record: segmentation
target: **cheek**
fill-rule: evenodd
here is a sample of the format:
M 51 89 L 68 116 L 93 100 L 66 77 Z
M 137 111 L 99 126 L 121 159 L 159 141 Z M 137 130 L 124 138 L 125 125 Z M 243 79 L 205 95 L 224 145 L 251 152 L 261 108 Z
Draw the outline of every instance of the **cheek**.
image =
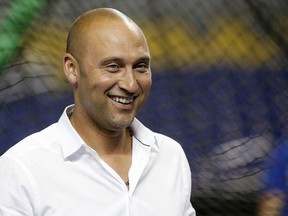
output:
M 97 91 L 94 89 L 97 88 L 97 83 L 95 86 L 95 81 L 94 83 L 92 77 L 87 77 L 82 76 L 79 80 L 78 82 L 79 86 L 78 84 L 77 94 L 79 98 L 80 102 L 81 103 L 86 106 L 88 104 L 93 103 L 94 99 L 92 98 L 98 97 L 94 94 L 97 94 Z
M 152 81 L 150 77 L 149 79 L 147 79 L 139 81 L 138 82 L 140 86 L 142 93 L 139 98 L 137 110 L 136 112 L 138 112 L 143 106 L 147 100 L 147 99 L 149 95 L 152 83 Z
M 101 71 L 93 70 L 91 70 L 87 75 L 81 84 L 83 89 L 85 89 L 86 93 L 91 95 L 96 94 L 104 93 L 112 86 L 113 86 L 114 81 L 111 77 L 101 74 Z
M 148 78 L 148 76 L 144 78 L 143 78 L 138 81 L 139 85 L 140 85 L 143 92 L 143 93 L 148 94 L 149 94 L 152 83 L 152 80 L 150 75 Z
M 95 88 L 93 89 L 99 93 L 105 94 L 106 93 L 112 88 L 114 87 L 112 86 L 115 86 L 117 82 L 112 78 L 114 77 L 108 77 L 104 76 L 102 77 L 98 77 L 97 82 L 95 82 L 93 87 Z

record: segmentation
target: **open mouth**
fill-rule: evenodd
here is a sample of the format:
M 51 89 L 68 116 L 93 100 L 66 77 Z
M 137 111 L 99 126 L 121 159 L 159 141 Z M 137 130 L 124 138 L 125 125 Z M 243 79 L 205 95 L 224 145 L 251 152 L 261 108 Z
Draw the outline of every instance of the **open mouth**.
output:
M 110 99 L 118 103 L 125 104 L 131 104 L 134 100 L 136 97 L 127 98 L 116 96 L 109 96 Z

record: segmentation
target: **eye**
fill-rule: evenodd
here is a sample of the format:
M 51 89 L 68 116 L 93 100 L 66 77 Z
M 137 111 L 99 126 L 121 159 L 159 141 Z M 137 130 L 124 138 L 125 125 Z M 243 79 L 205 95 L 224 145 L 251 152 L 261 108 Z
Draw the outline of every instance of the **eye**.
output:
M 136 65 L 135 68 L 137 71 L 141 72 L 145 72 L 149 69 L 149 65 L 146 63 L 140 63 Z
M 106 67 L 109 72 L 118 72 L 120 68 L 120 66 L 119 65 L 115 63 L 110 63 L 112 64 L 108 64 Z

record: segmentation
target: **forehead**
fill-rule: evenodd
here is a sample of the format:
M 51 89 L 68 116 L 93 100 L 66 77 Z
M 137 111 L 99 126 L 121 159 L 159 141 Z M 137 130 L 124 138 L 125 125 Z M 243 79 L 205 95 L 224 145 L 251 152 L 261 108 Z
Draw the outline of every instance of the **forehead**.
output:
M 140 29 L 135 24 L 131 23 L 122 22 L 116 21 L 105 21 L 103 22 L 94 24 L 89 26 L 85 33 L 85 41 L 87 52 L 93 52 L 99 54 L 111 54 L 112 51 L 115 56 L 118 53 L 124 53 L 132 55 L 132 54 L 137 55 L 146 55 L 150 56 L 149 49 L 144 35 Z

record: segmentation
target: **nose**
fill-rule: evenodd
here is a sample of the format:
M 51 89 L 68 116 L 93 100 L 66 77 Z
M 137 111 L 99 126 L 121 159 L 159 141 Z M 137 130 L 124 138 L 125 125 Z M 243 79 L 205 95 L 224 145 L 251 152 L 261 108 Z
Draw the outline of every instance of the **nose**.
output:
M 118 83 L 119 87 L 124 90 L 128 92 L 129 93 L 133 94 L 137 92 L 139 87 L 138 82 L 134 73 L 133 69 L 127 69 L 122 71 L 124 72 L 120 75 L 121 77 Z

